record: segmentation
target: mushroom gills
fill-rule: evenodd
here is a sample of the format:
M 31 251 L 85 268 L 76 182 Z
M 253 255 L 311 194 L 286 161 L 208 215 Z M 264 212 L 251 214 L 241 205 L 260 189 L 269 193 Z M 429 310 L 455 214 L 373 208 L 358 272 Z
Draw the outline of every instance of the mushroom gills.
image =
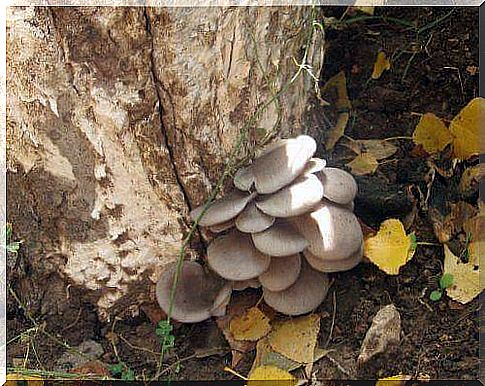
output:
M 185 323 L 198 323 L 211 317 L 215 302 L 225 285 L 224 280 L 210 273 L 206 273 L 202 266 L 196 262 L 192 261 L 183 261 L 182 267 L 174 296 L 171 313 L 171 317 L 176 320 Z M 156 288 L 156 297 L 159 304 L 163 311 L 168 314 L 170 310 L 170 299 L 174 278 L 177 268 L 177 263 L 172 263 L 165 269 L 157 283 Z

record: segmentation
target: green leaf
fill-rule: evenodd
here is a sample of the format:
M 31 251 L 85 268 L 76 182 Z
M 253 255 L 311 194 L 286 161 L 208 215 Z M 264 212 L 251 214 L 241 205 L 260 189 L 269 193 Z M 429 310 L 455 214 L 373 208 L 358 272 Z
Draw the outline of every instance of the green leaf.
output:
M 123 373 L 121 379 L 127 381 L 133 381 L 135 379 L 135 375 L 133 370 L 129 369 L 128 369 L 124 372 Z
M 414 232 L 410 234 L 409 235 L 409 236 L 411 244 L 410 248 L 411 250 L 415 250 L 417 247 L 417 239 L 415 234 Z
M 442 296 L 442 292 L 439 290 L 435 290 L 430 293 L 430 299 L 433 301 L 438 301 L 440 300 Z
M 110 366 L 109 369 L 110 373 L 114 375 L 121 374 L 123 371 L 124 367 L 124 363 L 121 362 Z
M 7 223 L 6 226 L 6 241 L 8 244 L 8 239 L 9 241 L 12 235 L 12 225 L 9 223 Z
M 445 289 L 450 287 L 453 283 L 454 278 L 452 274 L 450 273 L 444 273 L 440 280 L 439 285 L 440 283 L 440 288 L 444 290 Z

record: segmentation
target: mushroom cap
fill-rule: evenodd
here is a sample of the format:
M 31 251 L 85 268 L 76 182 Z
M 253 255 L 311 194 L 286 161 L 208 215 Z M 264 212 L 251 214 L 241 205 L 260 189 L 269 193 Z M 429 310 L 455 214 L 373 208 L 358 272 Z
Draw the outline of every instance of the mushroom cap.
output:
M 325 168 L 326 164 L 326 160 L 325 159 L 317 158 L 311 158 L 307 163 L 302 173 L 303 174 L 309 174 L 318 172 Z
M 235 221 L 235 224 L 238 230 L 245 233 L 254 233 L 261 232 L 267 229 L 274 224 L 275 218 L 259 210 L 256 206 L 254 201 L 247 205 L 245 209 L 239 214 Z
M 308 250 L 314 255 L 322 259 L 329 260 L 341 260 L 346 259 L 359 249 L 363 242 L 363 236 L 361 227 L 356 217 L 352 212 L 345 208 L 328 202 L 322 202 L 312 213 L 292 218 L 292 223 L 299 231 L 302 236 L 309 241 Z
M 282 221 L 277 221 L 273 226 L 262 232 L 251 234 L 255 247 L 261 252 L 271 256 L 286 256 L 298 253 L 304 250 L 309 244 L 309 243 L 290 222 Z
M 234 176 L 233 181 L 235 187 L 240 190 L 245 191 L 249 191 L 254 183 L 254 175 L 252 170 L 251 165 L 244 168 L 242 168 L 238 169 Z
M 219 233 L 234 227 L 235 223 L 234 219 L 231 219 L 227 221 L 222 223 L 219 223 L 209 227 L 209 230 L 214 233 Z
M 240 281 L 255 278 L 261 274 L 269 267 L 270 261 L 270 256 L 264 254 L 255 248 L 249 235 L 235 230 L 212 241 L 207 250 L 207 260 L 210 268 L 222 277 L 229 280 Z
M 211 226 L 229 221 L 240 213 L 245 207 L 256 195 L 255 193 L 250 194 L 236 190 L 221 198 L 216 200 L 211 203 L 202 217 L 199 221 L 199 225 L 204 226 Z M 197 219 L 204 209 L 204 205 L 201 205 L 190 212 L 190 216 L 193 221 Z
M 284 140 L 276 146 L 263 154 L 253 162 L 252 168 L 255 179 L 255 187 L 258 193 L 265 194 L 273 193 L 285 186 L 295 179 L 304 169 L 308 161 L 316 151 L 316 143 L 314 139 L 305 135 L 301 135 L 296 138 Z
M 202 321 L 211 317 L 214 303 L 225 283 L 224 280 L 212 274 L 207 273 L 199 263 L 192 261 L 184 261 L 181 270 L 178 280 L 173 302 L 171 317 L 176 320 L 185 323 L 194 323 Z M 175 275 L 177 268 L 177 262 L 168 265 L 166 269 L 162 274 L 156 285 L 156 297 L 159 304 L 163 311 L 168 314 L 170 306 L 170 296 Z
M 319 271 L 328 273 L 335 272 L 350 270 L 356 266 L 362 261 L 363 255 L 363 243 L 358 251 L 354 252 L 351 256 L 346 259 L 340 260 L 325 260 L 317 257 L 307 250 L 303 251 L 303 253 L 308 263 L 315 269 Z
M 315 174 L 320 178 L 323 185 L 323 196 L 333 202 L 344 205 L 353 201 L 357 194 L 358 190 L 357 184 L 353 176 L 349 173 L 341 169 L 329 167 L 327 167 Z
M 295 283 L 300 273 L 301 267 L 301 258 L 299 254 L 292 255 L 270 259 L 271 261 L 269 268 L 264 273 L 259 276 L 259 280 L 262 286 L 272 291 L 281 291 L 286 289 Z
M 329 283 L 328 276 L 324 273 L 319 272 L 313 269 L 307 264 L 302 263 L 300 275 L 294 284 L 288 288 L 282 291 L 272 291 L 263 287 L 263 297 L 266 303 L 277 311 L 289 315 L 299 315 L 307 313 L 318 307 L 326 297 L 329 287 Z
M 312 174 L 307 174 L 299 177 L 290 184 L 272 195 L 261 197 L 255 204 L 261 211 L 272 216 L 279 217 L 289 217 L 301 215 L 309 211 L 319 203 L 323 196 L 323 188 L 319 178 Z
M 232 281 L 232 286 L 233 290 L 240 291 L 244 290 L 248 288 L 257 288 L 261 287 L 261 282 L 257 279 L 247 279 L 249 280 L 237 281 Z
M 221 289 L 214 300 L 211 310 L 210 309 L 211 316 L 221 317 L 225 315 L 226 311 L 226 308 L 230 301 L 233 287 L 231 282 L 227 282 Z

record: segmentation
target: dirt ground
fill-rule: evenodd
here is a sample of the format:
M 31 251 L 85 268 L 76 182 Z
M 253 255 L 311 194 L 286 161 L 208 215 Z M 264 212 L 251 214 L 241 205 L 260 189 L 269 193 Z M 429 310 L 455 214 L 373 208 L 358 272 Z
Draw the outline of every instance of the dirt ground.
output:
M 326 34 L 328 42 L 321 84 L 340 71 L 345 71 L 353 113 L 345 134 L 355 139 L 385 138 L 411 135 L 422 113 L 432 112 L 446 120 L 451 120 L 470 100 L 478 95 L 478 45 L 478 8 L 458 8 L 396 7 L 376 9 L 375 17 L 357 20 L 362 14 L 345 16 L 347 23 L 339 29 L 327 29 Z M 432 246 L 419 246 L 413 259 L 403 268 L 398 276 L 388 276 L 372 264 L 362 264 L 350 271 L 332 275 L 333 283 L 328 298 L 317 311 L 323 316 L 318 345 L 333 349 L 333 360 L 324 357 L 313 367 L 317 377 L 323 379 L 344 379 L 348 377 L 342 369 L 351 373 L 362 341 L 373 317 L 381 306 L 393 303 L 401 314 L 403 336 L 400 346 L 388 356 L 376 359 L 354 375 L 361 379 L 372 379 L 401 373 L 438 379 L 477 379 L 479 368 L 479 347 L 478 298 L 463 306 L 445 297 L 439 302 L 429 301 L 429 292 L 437 287 L 443 260 L 442 249 Z M 136 375 L 153 374 L 158 359 L 159 345 L 154 326 L 149 317 L 155 310 L 148 308 L 136 318 L 116 321 L 116 325 L 100 323 L 88 304 L 76 304 L 71 315 L 44 317 L 44 328 L 75 347 L 86 340 L 98 341 L 104 352 L 100 360 L 109 365 L 122 360 Z M 412 153 L 412 140 L 395 141 L 400 147 L 394 161 L 381 166 L 376 174 L 357 178 L 360 190 L 356 202 L 355 213 L 369 226 L 375 227 L 386 218 L 394 217 L 405 220 L 414 205 L 407 192 L 410 185 L 424 187 L 425 161 Z M 214 321 L 210 320 L 199 324 L 175 326 L 176 348 L 166 356 L 168 367 L 163 375 L 178 380 L 235 379 L 223 369 L 231 360 L 230 352 Z M 27 347 L 35 347 L 29 352 L 26 368 L 63 371 L 58 359 L 65 356 L 65 348 L 34 331 L 8 344 L 8 366 L 18 366 L 26 356 Z M 33 326 L 10 296 L 8 303 L 8 341 Z M 418 241 L 437 242 L 427 215 L 419 211 L 410 229 L 416 232 Z M 392 68 L 376 80 L 369 80 L 377 51 L 382 49 L 391 58 Z M 342 167 L 349 159 L 348 148 L 337 145 L 330 155 L 319 149 L 319 155 L 327 159 L 330 165 Z M 346 7 L 329 7 L 321 10 L 323 16 L 341 18 Z M 251 365 L 255 353 L 248 353 L 236 370 L 245 376 Z M 401 22 L 410 22 L 422 28 L 419 35 Z M 23 290 L 13 276 L 9 282 L 18 292 Z M 332 316 L 335 312 L 335 322 L 332 330 Z M 74 288 L 71 297 L 77 297 Z

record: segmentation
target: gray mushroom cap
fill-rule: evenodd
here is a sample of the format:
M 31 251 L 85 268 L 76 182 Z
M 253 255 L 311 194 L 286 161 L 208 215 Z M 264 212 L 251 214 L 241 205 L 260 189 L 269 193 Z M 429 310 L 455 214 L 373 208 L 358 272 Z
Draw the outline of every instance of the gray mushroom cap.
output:
M 302 135 L 296 138 L 287 139 L 270 150 L 264 153 L 254 161 L 251 167 L 254 175 L 255 187 L 258 193 L 263 194 L 273 193 L 285 186 L 295 179 L 305 168 L 308 161 L 313 155 L 316 150 L 316 144 L 314 139 L 306 135 Z
M 225 222 L 216 224 L 212 226 L 209 226 L 209 230 L 214 233 L 219 233 L 227 230 L 230 229 L 235 226 L 235 222 L 234 218 Z
M 272 226 L 275 220 L 274 217 L 264 213 L 257 208 L 254 201 L 247 205 L 245 209 L 239 214 L 235 221 L 235 224 L 238 230 L 245 233 L 254 233 L 261 232 L 267 229 Z
M 263 287 L 263 297 L 266 303 L 277 311 L 289 315 L 299 315 L 307 313 L 318 307 L 326 297 L 329 287 L 329 283 L 328 276 L 324 273 L 319 272 L 313 269 L 306 263 L 302 263 L 300 275 L 294 284 L 288 288 L 282 291 L 272 291 Z
M 304 250 L 309 244 L 309 243 L 290 222 L 283 221 L 277 221 L 271 228 L 259 233 L 255 233 L 251 235 L 253 241 L 256 248 L 263 253 L 276 257 L 281 256 L 286 256 L 298 253 Z
M 328 273 L 344 271 L 349 270 L 353 268 L 359 264 L 362 260 L 363 256 L 363 246 L 362 244 L 358 251 L 354 252 L 351 256 L 345 259 L 341 260 L 325 260 L 317 257 L 307 250 L 303 251 L 303 253 L 308 263 L 315 269 L 319 271 Z
M 324 169 L 326 165 L 326 160 L 319 158 L 311 158 L 307 163 L 302 173 L 303 174 L 317 173 L 318 172 Z
M 237 281 L 231 281 L 233 290 L 240 291 L 244 290 L 248 288 L 257 288 L 261 287 L 261 283 L 260 283 L 259 279 L 247 279 L 249 280 Z
M 264 273 L 259 276 L 259 281 L 262 286 L 272 291 L 281 291 L 286 289 L 295 283 L 300 273 L 301 267 L 301 258 L 299 254 L 292 255 L 270 259 L 271 261 L 269 268 Z
M 270 256 L 264 254 L 255 248 L 251 239 L 250 235 L 235 230 L 212 241 L 207 250 L 207 260 L 210 268 L 222 277 L 229 280 L 240 281 L 256 278 L 268 268 L 270 263 Z
M 184 261 L 181 270 L 178 280 L 173 302 L 171 317 L 176 320 L 185 323 L 196 323 L 202 321 L 211 317 L 215 305 L 214 303 L 225 286 L 225 281 L 218 277 L 205 271 L 201 265 L 193 261 Z M 159 304 L 163 311 L 168 314 L 170 306 L 170 296 L 178 263 L 173 263 L 168 265 L 158 281 L 156 287 L 156 297 Z
M 234 176 L 233 181 L 235 187 L 240 190 L 245 191 L 249 191 L 253 185 L 254 183 L 254 176 L 251 165 L 244 168 L 242 168 L 238 169 Z
M 315 174 L 321 179 L 323 187 L 323 196 L 329 200 L 338 204 L 342 204 L 343 205 L 348 204 L 353 201 L 357 194 L 358 188 L 357 184 L 353 176 L 349 173 L 341 169 L 329 167 L 327 167 Z
M 263 197 L 256 201 L 255 204 L 261 211 L 269 215 L 282 218 L 296 216 L 306 213 L 319 203 L 323 196 L 323 189 L 322 184 L 319 179 L 313 174 L 307 174 L 299 177 L 290 184 L 277 192 L 271 195 Z
M 255 197 L 255 193 L 250 194 L 236 190 L 221 198 L 216 200 L 211 203 L 202 217 L 199 221 L 199 225 L 204 226 L 215 226 L 213 225 L 224 223 L 230 220 L 239 214 L 251 200 Z M 190 216 L 193 221 L 197 219 L 204 209 L 204 205 L 202 205 L 191 211 Z
M 352 212 L 345 208 L 328 202 L 322 202 L 312 213 L 292 218 L 292 223 L 299 231 L 302 236 L 309 241 L 308 250 L 314 255 L 325 260 L 341 260 L 349 258 L 363 244 L 363 236 L 361 227 L 356 217 Z

